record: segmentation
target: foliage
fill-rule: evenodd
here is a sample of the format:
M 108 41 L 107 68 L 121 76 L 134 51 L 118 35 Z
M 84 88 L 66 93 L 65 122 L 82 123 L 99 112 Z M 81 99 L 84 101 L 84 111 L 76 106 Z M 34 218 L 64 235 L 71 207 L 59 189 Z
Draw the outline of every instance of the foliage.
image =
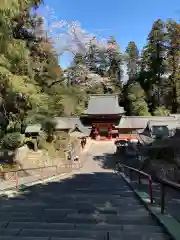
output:
M 153 111 L 153 115 L 158 116 L 168 116 L 170 112 L 169 112 L 167 108 L 166 110 L 166 108 L 162 106 L 163 107 L 156 108 L 154 112 Z
M 43 122 L 42 120 L 42 128 L 45 132 L 47 135 L 47 139 L 50 143 L 53 139 L 53 135 L 55 131 L 56 123 L 51 119 L 46 118 L 46 120 L 45 118 Z
M 135 43 L 135 42 L 130 41 L 132 42 L 129 42 L 128 47 L 126 49 L 126 53 L 125 57 L 127 64 L 127 73 L 129 77 L 129 83 L 136 80 L 137 77 L 139 72 L 138 66 L 139 62 L 139 52 L 137 47 Z
M 141 53 L 133 40 L 128 43 L 125 54 L 121 52 L 120 47 L 113 35 L 104 41 L 100 40 L 83 30 L 78 23 L 52 23 L 50 31 L 52 32 L 56 26 L 67 27 L 67 43 L 70 45 L 63 47 L 59 53 L 55 50 L 53 40 L 48 36 L 44 28 L 44 21 L 42 17 L 38 16 L 36 11 L 30 11 L 37 8 L 43 2 L 40 0 L 30 0 L 24 1 L 12 0 L 2 2 L 0 8 L 0 105 L 2 133 L 23 132 L 25 127 L 28 123 L 41 123 L 49 136 L 54 132 L 53 127 L 49 119 L 55 116 L 65 116 L 80 115 L 84 110 L 89 94 L 101 93 L 115 93 L 119 95 L 121 104 L 125 107 L 127 114 L 132 115 L 167 114 L 166 112 L 179 113 L 180 95 L 180 76 L 179 72 L 180 58 L 180 24 L 173 20 L 163 21 L 159 19 L 153 22 L 152 28 L 147 37 L 147 41 Z M 71 66 L 64 71 L 59 65 L 57 55 L 69 50 L 75 55 Z M 127 66 L 128 81 L 125 85 L 122 81 L 123 77 L 123 64 Z
M 65 151 L 68 147 L 69 139 L 69 135 L 66 133 L 62 131 L 63 132 L 59 132 L 58 135 L 56 135 L 54 139 L 51 143 L 46 140 L 46 136 L 42 136 L 40 139 L 38 147 L 41 149 L 48 151 L 49 156 L 54 157 L 52 158 L 60 157 L 65 158 L 65 156 L 64 149 Z
M 36 9 L 42 1 L 28 0 L 24 2 L 12 0 L 1 5 L 0 14 L 0 78 L 1 82 L 0 87 L 0 110 L 2 114 L 3 122 L 3 128 L 5 132 L 13 132 L 18 131 L 23 132 L 28 123 L 41 123 L 45 117 L 50 117 L 62 115 L 70 115 L 74 113 L 83 111 L 83 100 L 81 101 L 82 109 L 76 110 L 80 93 L 79 89 L 71 87 L 73 90 L 73 94 L 69 88 L 67 92 L 67 86 L 64 82 L 64 74 L 58 63 L 57 53 L 56 53 L 52 42 L 50 38 L 45 37 L 45 29 L 42 27 L 43 23 L 43 19 L 38 17 L 36 13 L 31 11 L 32 8 Z M 69 114 L 67 101 L 70 97 L 73 104 L 72 110 Z M 46 120 L 46 130 L 48 127 L 48 135 L 50 130 L 49 126 Z
M 173 20 L 163 21 L 160 18 L 153 23 L 152 28 L 147 38 L 147 42 L 139 56 L 139 53 L 137 47 L 133 41 L 130 42 L 126 50 L 125 59 L 127 66 L 128 82 L 123 86 L 123 90 L 121 94 L 121 102 L 124 106 L 127 113 L 131 115 L 135 113 L 141 115 L 148 112 L 154 115 L 166 115 L 169 113 L 179 113 L 180 93 L 179 77 L 180 55 L 180 28 L 178 23 Z M 133 92 L 128 89 L 130 84 L 132 89 L 132 84 L 135 85 Z M 141 90 L 137 90 L 137 82 L 141 86 Z M 137 99 L 137 96 L 141 95 L 143 89 L 144 95 Z
M 21 146 L 23 142 L 23 138 L 22 136 L 19 132 L 15 132 L 13 133 L 9 133 L 4 136 L 2 140 L 2 144 L 1 142 L 3 148 L 7 149 L 14 150 Z
M 131 115 L 139 116 L 137 115 L 144 116 L 148 116 L 149 114 L 147 104 L 145 100 L 145 95 L 143 90 L 140 85 L 136 83 L 137 84 L 132 84 L 128 86 L 127 93 L 128 94 L 127 97 L 129 101 L 130 105 L 129 107 L 130 107 L 129 111 Z

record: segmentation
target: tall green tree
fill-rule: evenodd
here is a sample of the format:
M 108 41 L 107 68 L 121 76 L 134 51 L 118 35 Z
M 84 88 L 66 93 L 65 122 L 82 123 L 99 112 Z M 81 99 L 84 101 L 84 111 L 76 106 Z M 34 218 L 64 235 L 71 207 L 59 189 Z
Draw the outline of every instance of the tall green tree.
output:
M 180 24 L 172 20 L 169 20 L 166 25 L 167 27 L 167 33 L 168 39 L 167 50 L 168 69 L 169 79 L 169 84 L 168 88 L 169 92 L 169 98 L 172 100 L 170 101 L 172 113 L 177 113 L 179 109 L 180 99 Z
M 128 43 L 128 45 L 126 49 L 126 53 L 125 58 L 127 66 L 127 70 L 128 78 L 129 76 L 128 82 L 131 83 L 134 81 L 136 81 L 139 73 L 139 51 L 135 43 L 135 42 L 132 41 Z
M 144 68 L 143 72 L 141 76 L 141 85 L 148 86 L 148 101 L 150 101 L 150 98 L 154 100 L 151 101 L 151 105 L 150 107 L 152 112 L 156 107 L 157 107 L 161 105 L 161 94 L 162 78 L 163 76 L 166 72 L 166 52 L 167 54 L 166 44 L 167 36 L 166 38 L 165 23 L 160 19 L 158 19 L 158 20 L 154 22 L 151 30 L 148 36 L 146 45 L 144 48 L 142 57 L 141 61 Z

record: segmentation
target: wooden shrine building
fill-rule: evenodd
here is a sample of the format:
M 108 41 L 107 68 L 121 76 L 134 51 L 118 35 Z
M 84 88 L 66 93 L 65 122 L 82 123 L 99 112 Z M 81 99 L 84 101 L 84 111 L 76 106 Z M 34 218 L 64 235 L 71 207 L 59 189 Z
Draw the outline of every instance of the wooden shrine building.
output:
M 110 138 L 114 137 L 119 134 L 118 133 L 118 129 L 116 129 L 116 126 L 120 124 L 119 123 L 121 118 L 124 114 L 124 108 L 119 106 L 118 97 L 119 96 L 113 95 L 91 95 L 89 100 L 87 109 L 85 110 L 83 115 L 81 116 L 81 120 L 84 126 L 87 126 L 91 128 L 91 134 L 90 134 L 95 140 L 99 137 L 103 137 Z

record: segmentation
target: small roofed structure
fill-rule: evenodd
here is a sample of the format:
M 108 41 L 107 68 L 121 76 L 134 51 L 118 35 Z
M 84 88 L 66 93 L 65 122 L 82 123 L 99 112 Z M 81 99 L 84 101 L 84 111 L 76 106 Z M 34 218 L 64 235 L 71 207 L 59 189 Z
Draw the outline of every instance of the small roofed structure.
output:
M 77 124 L 76 124 L 74 129 L 71 129 L 70 133 L 69 133 L 71 137 L 81 138 L 86 137 L 88 137 L 90 133 L 90 130 L 89 129 L 84 127 L 80 125 L 80 126 Z
M 179 125 L 178 121 L 175 119 L 173 120 L 162 121 L 152 120 L 148 121 L 148 122 L 147 126 L 150 132 L 151 136 L 153 136 L 158 138 L 167 137 L 171 136 L 175 134 L 176 129 Z
M 71 132 L 70 135 L 71 137 L 78 138 L 89 137 L 87 135 L 81 132 L 75 131 L 73 132 Z
M 33 125 L 28 125 L 25 130 L 25 135 L 28 136 L 34 136 L 39 135 L 40 132 L 42 127 L 41 124 L 31 124 Z
M 56 132 L 60 131 L 64 131 L 68 133 L 69 133 L 70 129 L 72 129 L 74 126 L 74 124 L 67 119 L 69 118 L 55 117 L 54 122 L 55 120 L 56 126 L 55 125 Z
M 56 123 L 56 127 L 55 127 L 57 132 L 60 131 L 64 131 L 70 134 L 74 135 L 76 134 L 72 132 L 80 132 L 85 134 L 83 135 L 87 135 L 89 136 L 90 131 L 87 126 L 85 126 L 82 124 L 80 119 L 76 117 L 56 117 L 55 119 Z
M 35 125 L 31 124 L 33 125 L 28 125 L 25 130 L 25 135 L 28 139 L 29 138 L 31 139 L 27 141 L 27 146 L 28 144 L 29 148 L 33 148 L 36 152 L 38 149 L 38 141 L 39 141 L 38 139 L 42 128 L 41 124 L 33 124 Z

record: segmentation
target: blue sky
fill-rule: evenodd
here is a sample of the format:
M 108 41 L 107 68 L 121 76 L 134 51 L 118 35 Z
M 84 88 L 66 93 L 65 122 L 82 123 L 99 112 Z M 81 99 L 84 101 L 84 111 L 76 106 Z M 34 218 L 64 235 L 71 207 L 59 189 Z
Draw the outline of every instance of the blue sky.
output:
M 151 28 L 153 21 L 159 18 L 163 19 L 172 18 L 178 21 L 180 20 L 180 0 L 110 0 L 112 1 L 104 0 L 45 0 L 45 4 L 47 4 L 50 8 L 54 9 L 54 14 L 58 20 L 62 20 L 73 21 L 77 20 L 82 23 L 82 28 L 88 31 L 99 35 L 106 38 L 113 35 L 119 44 L 122 51 L 124 51 L 129 41 L 135 41 L 140 50 L 145 43 L 147 36 Z M 66 67 L 70 61 L 70 57 L 68 54 L 64 54 L 64 56 L 60 58 L 60 63 L 62 67 Z M 43 6 L 40 10 L 41 13 L 43 13 Z

